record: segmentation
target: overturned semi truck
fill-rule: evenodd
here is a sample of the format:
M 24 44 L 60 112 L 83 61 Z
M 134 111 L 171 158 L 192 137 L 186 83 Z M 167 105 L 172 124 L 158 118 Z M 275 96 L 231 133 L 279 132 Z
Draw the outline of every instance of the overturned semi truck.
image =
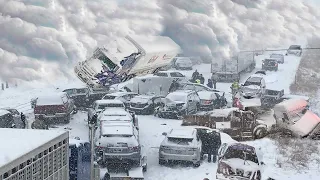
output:
M 102 47 L 97 47 L 93 53 L 93 55 L 84 61 L 80 62 L 75 66 L 74 70 L 78 78 L 92 88 L 98 88 L 126 81 L 136 76 L 153 73 L 158 71 L 161 68 L 171 64 L 172 59 L 179 53 L 181 53 L 181 49 L 179 45 L 174 42 L 171 38 L 163 36 L 145 36 L 129 35 L 123 38 L 119 38 Z

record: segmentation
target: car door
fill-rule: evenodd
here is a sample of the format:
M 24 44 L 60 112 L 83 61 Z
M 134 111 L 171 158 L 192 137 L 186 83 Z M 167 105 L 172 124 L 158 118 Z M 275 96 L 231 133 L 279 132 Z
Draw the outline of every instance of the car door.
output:
M 218 151 L 218 155 L 219 161 L 220 161 L 224 154 L 228 146 L 227 147 L 227 143 L 223 143 Z

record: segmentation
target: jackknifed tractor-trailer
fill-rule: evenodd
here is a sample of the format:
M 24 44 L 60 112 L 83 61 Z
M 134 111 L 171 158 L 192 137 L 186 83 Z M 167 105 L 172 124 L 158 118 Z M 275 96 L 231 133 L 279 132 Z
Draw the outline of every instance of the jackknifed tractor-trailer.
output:
M 172 59 L 178 54 L 181 53 L 181 49 L 179 45 L 174 42 L 171 38 L 163 36 L 145 36 L 129 35 L 123 38 L 119 38 L 102 47 L 97 47 L 93 53 L 93 55 L 84 61 L 80 62 L 75 66 L 74 70 L 78 78 L 92 88 L 110 87 L 110 85 L 120 83 L 128 80 L 136 76 L 153 73 L 157 72 L 161 68 L 171 64 Z

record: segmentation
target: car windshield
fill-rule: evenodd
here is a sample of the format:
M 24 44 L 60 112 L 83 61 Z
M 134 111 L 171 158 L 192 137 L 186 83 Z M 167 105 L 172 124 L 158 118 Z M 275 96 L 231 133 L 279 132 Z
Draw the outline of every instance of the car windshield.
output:
M 296 50 L 300 50 L 301 48 L 301 47 L 297 45 L 293 45 L 289 47 L 289 49 Z
M 115 104 L 111 103 L 109 104 L 103 104 L 98 106 L 98 109 L 102 109 L 114 107 L 124 107 L 123 104 L 119 104 L 113 103 Z
M 194 140 L 191 138 L 180 138 L 168 137 L 168 141 L 173 143 L 183 145 L 187 145 Z
M 174 93 L 172 94 L 168 94 L 166 98 L 171 100 L 172 101 L 177 101 L 186 102 L 187 98 L 187 96 L 183 94 L 178 94 Z
M 255 85 L 260 86 L 261 82 L 261 78 L 257 77 L 253 77 L 249 79 L 244 83 L 244 87 L 245 86 Z
M 258 158 L 256 154 L 253 150 L 245 150 L 241 148 L 240 149 L 232 147 L 229 147 L 225 153 L 224 156 L 225 159 L 229 159 L 238 158 L 244 160 L 248 160 L 258 164 L 259 163 Z
M 273 90 L 266 90 L 266 94 L 269 95 L 275 96 L 279 94 L 279 91 Z
M 105 99 L 112 100 L 116 98 L 116 96 L 106 95 L 108 96 L 103 97 L 103 99 Z
M 269 57 L 274 58 L 279 58 L 284 56 L 280 54 L 279 54 L 273 54 Z

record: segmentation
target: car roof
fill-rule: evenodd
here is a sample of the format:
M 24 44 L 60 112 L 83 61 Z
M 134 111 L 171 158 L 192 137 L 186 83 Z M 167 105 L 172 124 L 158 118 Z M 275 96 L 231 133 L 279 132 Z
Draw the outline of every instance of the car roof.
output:
M 177 129 L 172 129 L 168 135 L 167 136 L 167 137 L 176 138 L 192 138 L 194 137 L 194 133 L 196 133 L 196 129 L 186 128 L 181 128 Z
M 100 104 L 123 104 L 123 102 L 119 100 L 108 100 L 102 99 L 104 100 L 96 100 L 95 103 Z
M 252 78 L 258 78 L 263 79 L 262 74 L 260 73 L 256 74 L 253 74 L 250 76 L 249 77 L 247 80 L 251 79 Z

